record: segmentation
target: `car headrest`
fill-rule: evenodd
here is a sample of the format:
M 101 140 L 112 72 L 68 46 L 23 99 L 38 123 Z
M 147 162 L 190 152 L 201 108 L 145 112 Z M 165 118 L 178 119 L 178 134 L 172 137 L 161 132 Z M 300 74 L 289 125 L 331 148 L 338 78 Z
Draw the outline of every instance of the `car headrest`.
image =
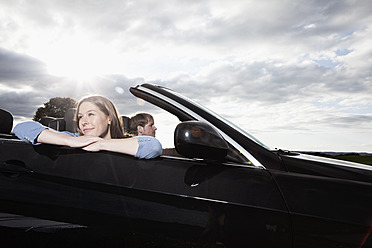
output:
M 123 127 L 125 133 L 128 133 L 130 129 L 130 128 L 129 124 L 130 126 L 129 120 L 130 122 L 130 118 L 126 116 L 122 116 L 120 117 L 122 121 Z
M 77 132 L 76 127 L 74 120 L 74 117 L 76 110 L 75 108 L 70 108 L 65 112 L 64 119 L 66 124 L 65 131 L 72 132 L 70 133 L 75 133 Z
M 66 124 L 64 119 L 62 118 L 44 117 L 43 116 L 40 120 L 40 123 L 43 125 L 51 128 L 58 131 L 65 131 Z
M 6 134 L 10 134 L 13 127 L 13 116 L 9 111 L 2 109 L 0 109 L 0 133 Z

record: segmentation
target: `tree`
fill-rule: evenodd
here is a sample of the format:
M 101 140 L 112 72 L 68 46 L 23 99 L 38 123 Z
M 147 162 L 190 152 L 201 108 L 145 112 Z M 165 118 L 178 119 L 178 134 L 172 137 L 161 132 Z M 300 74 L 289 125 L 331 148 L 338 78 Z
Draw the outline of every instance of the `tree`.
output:
M 55 98 L 51 98 L 48 102 L 44 103 L 44 107 L 39 107 L 35 114 L 33 118 L 34 121 L 39 121 L 43 117 L 48 117 L 63 118 L 65 113 L 69 108 L 73 108 L 76 107 L 76 102 L 75 100 L 71 98 L 59 97 L 53 97 Z

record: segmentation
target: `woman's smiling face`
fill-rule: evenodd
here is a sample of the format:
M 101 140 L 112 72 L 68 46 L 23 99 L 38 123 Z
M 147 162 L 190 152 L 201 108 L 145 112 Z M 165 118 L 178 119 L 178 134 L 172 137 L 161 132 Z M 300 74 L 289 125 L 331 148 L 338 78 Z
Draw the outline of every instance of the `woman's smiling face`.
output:
M 82 102 L 78 110 L 78 121 L 79 127 L 83 134 L 84 135 L 104 138 L 105 139 L 110 139 L 111 137 L 109 127 L 110 121 L 109 116 L 105 115 L 96 105 L 90 102 Z

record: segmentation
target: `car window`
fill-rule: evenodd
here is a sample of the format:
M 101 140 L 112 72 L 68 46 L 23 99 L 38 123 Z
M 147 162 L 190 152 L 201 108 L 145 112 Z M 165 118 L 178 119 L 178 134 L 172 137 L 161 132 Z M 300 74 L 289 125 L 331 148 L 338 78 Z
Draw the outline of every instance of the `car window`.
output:
M 156 107 L 146 102 L 143 107 L 145 108 L 141 111 L 149 113 L 154 117 L 155 123 L 156 129 L 157 127 L 156 133 L 156 137 L 161 143 L 164 151 L 163 155 L 170 156 L 180 156 L 176 151 L 175 153 L 174 136 L 174 132 L 176 127 L 181 121 L 174 115 L 158 107 Z M 250 164 L 250 161 L 246 157 L 242 155 L 240 151 L 239 151 L 229 144 L 229 150 L 226 159 L 228 161 L 236 162 L 241 163 Z
M 159 140 L 164 148 L 174 148 L 174 132 L 176 127 L 180 122 L 177 117 L 165 111 L 160 109 L 160 110 L 153 114 L 153 116 L 155 120 L 155 125 L 157 129 L 156 134 L 156 136 Z

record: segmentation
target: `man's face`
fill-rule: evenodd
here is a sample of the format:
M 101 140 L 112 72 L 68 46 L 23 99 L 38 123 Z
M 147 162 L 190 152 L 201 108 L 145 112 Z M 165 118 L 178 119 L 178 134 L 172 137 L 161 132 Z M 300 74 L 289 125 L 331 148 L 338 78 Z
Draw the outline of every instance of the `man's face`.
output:
M 150 136 L 155 137 L 157 128 L 156 127 L 154 124 L 154 120 L 150 119 L 149 118 L 147 124 L 143 127 L 139 126 L 138 135 L 141 136 Z

